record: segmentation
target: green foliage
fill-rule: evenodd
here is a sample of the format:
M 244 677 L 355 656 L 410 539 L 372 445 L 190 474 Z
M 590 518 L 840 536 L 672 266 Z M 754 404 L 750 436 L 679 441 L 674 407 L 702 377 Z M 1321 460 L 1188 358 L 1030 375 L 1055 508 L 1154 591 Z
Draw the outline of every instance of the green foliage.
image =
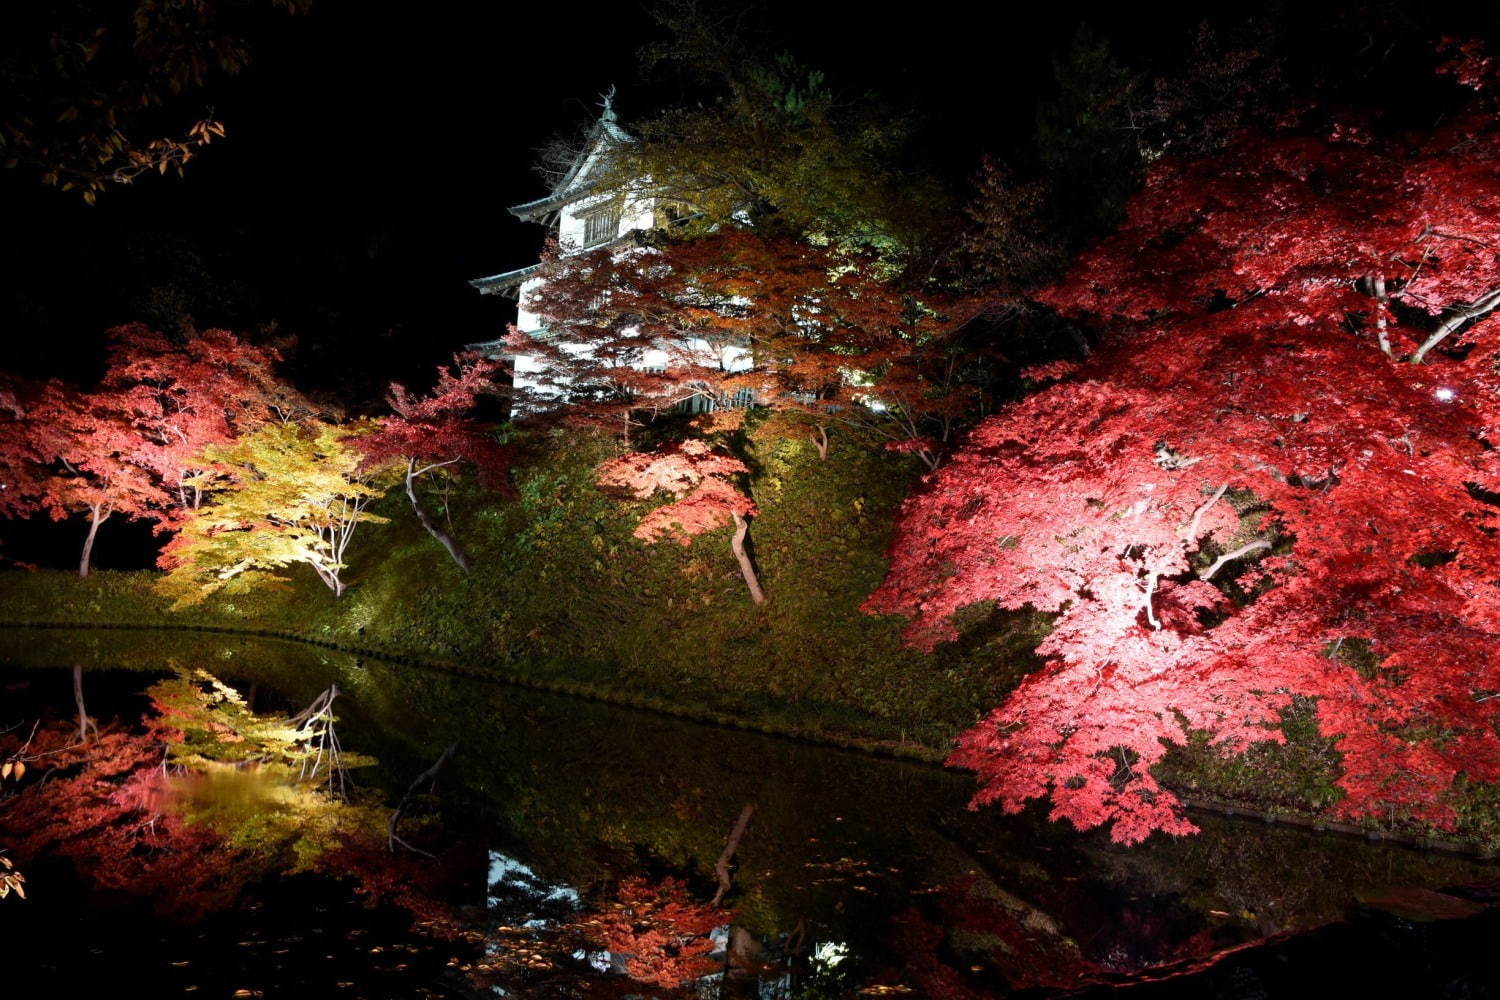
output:
M 1076 241 L 1105 232 L 1122 219 L 1126 202 L 1139 186 L 1144 165 L 1137 142 L 1132 110 L 1141 81 L 1114 58 L 1108 43 L 1081 26 L 1067 54 L 1055 60 L 1056 97 L 1039 105 L 1037 113 L 1037 144 L 1041 165 L 1053 184 L 1056 203 L 1063 207 L 1064 222 Z
M 673 37 L 647 54 L 649 62 L 672 63 L 701 80 L 711 99 L 671 109 L 632 126 L 638 141 L 620 146 L 601 178 L 601 187 L 636 191 L 675 206 L 679 232 L 706 232 L 737 220 L 749 221 L 759 231 L 791 235 L 825 245 L 875 253 L 894 274 L 926 255 L 940 239 L 939 231 L 957 212 L 940 184 L 912 167 L 913 130 L 907 117 L 867 95 L 838 95 L 820 70 L 805 65 L 789 53 L 758 50 L 734 24 L 716 22 L 704 8 L 682 3 L 659 8 L 656 15 Z

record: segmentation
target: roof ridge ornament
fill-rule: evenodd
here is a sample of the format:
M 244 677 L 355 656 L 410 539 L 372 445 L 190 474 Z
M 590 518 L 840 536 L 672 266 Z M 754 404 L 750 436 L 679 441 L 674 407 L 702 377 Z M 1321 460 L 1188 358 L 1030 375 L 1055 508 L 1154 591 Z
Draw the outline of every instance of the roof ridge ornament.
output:
M 612 82 L 601 95 L 602 112 L 599 120 L 602 122 L 617 123 L 618 120 L 613 106 L 613 102 L 616 95 L 616 87 Z

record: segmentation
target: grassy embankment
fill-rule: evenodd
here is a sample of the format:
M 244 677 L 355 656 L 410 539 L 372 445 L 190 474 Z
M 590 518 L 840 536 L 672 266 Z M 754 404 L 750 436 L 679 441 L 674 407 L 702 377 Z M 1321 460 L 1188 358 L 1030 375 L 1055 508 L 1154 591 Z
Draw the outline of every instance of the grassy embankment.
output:
M 1033 662 L 1030 653 L 1046 623 L 1026 615 L 984 622 L 964 641 L 929 657 L 901 645 L 901 620 L 864 615 L 857 607 L 883 576 L 885 547 L 896 508 L 917 479 L 916 462 L 837 435 L 826 461 L 803 436 L 772 421 L 747 434 L 743 449 L 761 510 L 750 536 L 770 601 L 758 608 L 750 601 L 729 548 L 727 527 L 684 546 L 667 541 L 648 547 L 630 534 L 646 505 L 606 495 L 593 484 L 592 470 L 607 453 L 603 444 L 578 443 L 515 471 L 516 498 L 457 495 L 451 514 L 455 534 L 470 553 L 475 569 L 463 574 L 419 526 L 398 490 L 379 509 L 391 523 L 362 525 L 349 551 L 348 592 L 336 599 L 305 566 L 290 569 L 288 586 L 213 598 L 175 612 L 152 589 L 155 572 L 95 572 L 86 582 L 65 571 L 0 573 L 0 618 L 5 621 L 201 625 L 275 631 L 400 657 L 478 667 L 531 683 L 710 718 L 760 724 L 779 731 L 874 743 L 936 758 L 948 738 L 995 704 Z
M 728 528 L 681 546 L 668 542 L 649 547 L 630 536 L 644 505 L 605 495 L 593 483 L 592 470 L 605 455 L 602 444 L 575 444 L 514 471 L 518 496 L 505 500 L 469 494 L 454 497 L 452 523 L 476 567 L 464 575 L 420 528 L 398 492 L 382 507 L 391 524 L 362 526 L 351 550 L 347 594 L 337 599 L 305 567 L 293 570 L 285 587 L 210 598 L 195 606 L 172 611 L 151 587 L 156 574 L 96 572 L 87 582 L 61 571 L 0 573 L 0 621 L 210 626 L 282 633 L 401 659 L 465 666 L 541 687 L 763 730 L 939 760 L 950 739 L 998 702 L 1037 661 L 1031 651 L 1048 626 L 1042 616 L 973 612 L 960 641 L 923 655 L 901 644 L 901 620 L 865 615 L 858 605 L 880 581 L 894 514 L 919 475 L 912 459 L 882 452 L 843 434 L 823 461 L 802 434 L 772 420 L 751 431 L 742 442 L 760 512 L 751 539 L 770 601 L 752 605 L 728 548 Z M 1184 794 L 1289 816 L 1315 816 L 1337 800 L 1338 752 L 1317 733 L 1310 705 L 1299 705 L 1286 719 L 1287 746 L 1261 745 L 1228 760 L 1202 741 L 1172 755 L 1160 776 Z M 1460 836 L 1481 843 L 1500 842 L 1500 810 L 1494 790 L 1478 787 L 1462 791 Z M 1392 815 L 1382 827 L 1424 833 Z

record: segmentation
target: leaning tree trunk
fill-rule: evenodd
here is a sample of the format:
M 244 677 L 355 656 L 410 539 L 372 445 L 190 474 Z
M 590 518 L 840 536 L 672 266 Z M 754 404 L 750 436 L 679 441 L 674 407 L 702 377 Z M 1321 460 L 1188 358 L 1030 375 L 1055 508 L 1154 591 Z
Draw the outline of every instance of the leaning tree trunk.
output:
M 108 517 L 110 512 L 101 504 L 95 504 L 91 508 L 90 526 L 83 547 L 78 573 L 79 579 L 86 579 L 89 575 L 92 550 L 100 524 Z
M 765 603 L 766 597 L 761 587 L 752 562 L 747 553 L 744 544 L 748 531 L 748 521 L 736 512 L 733 516 L 735 528 L 731 541 L 731 547 L 753 600 L 757 605 Z
M 434 521 L 422 505 L 416 492 L 415 483 L 416 478 L 415 463 L 408 459 L 405 482 L 407 494 L 413 509 L 419 521 L 426 531 L 442 545 L 456 564 L 466 572 L 470 569 L 470 561 L 454 538 Z
M 825 425 L 820 424 L 815 427 L 817 433 L 813 440 L 814 445 L 819 455 L 820 460 L 826 461 L 828 453 L 829 443 L 829 439 L 827 429 Z
M 79 720 L 78 739 L 79 744 L 86 742 L 89 730 L 93 729 L 97 735 L 98 727 L 87 714 L 83 686 L 83 669 L 81 665 L 75 664 L 73 668 L 73 692 Z

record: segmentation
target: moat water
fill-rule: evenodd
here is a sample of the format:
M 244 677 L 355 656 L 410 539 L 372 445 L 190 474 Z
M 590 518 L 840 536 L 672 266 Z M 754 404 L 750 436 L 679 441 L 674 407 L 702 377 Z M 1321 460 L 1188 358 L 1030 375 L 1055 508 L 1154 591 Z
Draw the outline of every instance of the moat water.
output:
M 380 761 L 357 778 L 391 804 L 455 742 L 422 809 L 435 857 L 403 859 L 442 871 L 434 885 L 467 934 L 431 934 L 395 903 L 367 907 L 358 882 L 321 875 L 274 875 L 190 920 L 161 915 L 149 892 L 101 891 L 61 859 L 26 859 L 27 899 L 0 899 L 0 965 L 13 981 L 41 981 L 57 997 L 145 989 L 150 995 L 218 997 L 662 996 L 1043 996 L 1123 990 L 1145 996 L 1296 996 L 1310 988 L 1392 995 L 1474 997 L 1500 994 L 1500 973 L 1486 948 L 1500 927 L 1491 908 L 1500 869 L 1481 861 L 1263 823 L 1199 815 L 1200 835 L 1125 848 L 1047 821 L 1040 810 L 1017 816 L 965 809 L 972 780 L 959 773 L 697 724 L 281 642 L 180 632 L 0 630 L 0 729 L 17 732 L 44 717 L 68 718 L 74 710 L 73 668 L 82 665 L 89 713 L 103 726 L 128 726 L 145 711 L 144 688 L 177 669 L 204 669 L 251 699 L 257 711 L 289 715 L 335 684 L 342 748 Z M 632 978 L 629 958 L 559 933 L 611 908 L 621 885 L 675 885 L 682 900 L 705 904 L 718 888 L 714 865 L 745 807 L 754 807 L 732 860 L 726 922 L 704 934 L 705 971 L 676 988 Z M 0 832 L 24 828 L 46 788 L 12 782 L 0 803 Z

